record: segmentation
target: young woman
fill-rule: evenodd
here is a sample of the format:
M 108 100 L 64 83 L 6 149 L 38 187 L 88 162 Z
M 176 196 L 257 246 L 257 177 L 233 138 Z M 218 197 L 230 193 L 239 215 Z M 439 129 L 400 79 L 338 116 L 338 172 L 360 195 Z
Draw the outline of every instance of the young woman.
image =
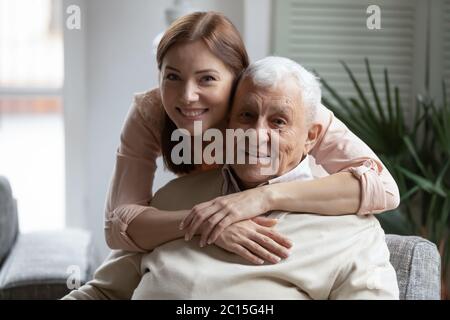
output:
M 159 70 L 159 88 L 137 95 L 125 122 L 117 155 L 116 164 L 107 198 L 105 228 L 106 241 L 111 248 L 142 252 L 151 250 L 159 244 L 185 236 L 187 240 L 196 234 L 201 234 L 206 222 L 215 220 L 214 225 L 221 231 L 235 222 L 258 216 L 272 210 L 315 213 L 324 215 L 359 214 L 371 214 L 393 209 L 399 205 L 399 194 L 397 185 L 388 171 L 375 154 L 324 106 L 319 106 L 315 121 L 322 126 L 320 136 L 309 152 L 330 175 L 313 181 L 294 181 L 270 185 L 218 198 L 196 206 L 191 211 L 165 212 L 149 206 L 156 164 L 156 158 L 162 154 L 167 167 L 176 174 L 182 174 L 211 169 L 212 165 L 175 165 L 170 157 L 172 148 L 177 142 L 170 142 L 171 133 L 177 128 L 184 128 L 193 133 L 194 121 L 202 121 L 202 129 L 216 128 L 224 130 L 232 91 L 239 74 L 248 66 L 248 57 L 242 40 L 238 32 L 229 20 L 221 14 L 212 12 L 197 12 L 178 19 L 165 33 L 158 47 L 157 58 Z M 254 219 L 264 226 L 268 221 Z M 217 221 L 218 212 L 224 219 Z

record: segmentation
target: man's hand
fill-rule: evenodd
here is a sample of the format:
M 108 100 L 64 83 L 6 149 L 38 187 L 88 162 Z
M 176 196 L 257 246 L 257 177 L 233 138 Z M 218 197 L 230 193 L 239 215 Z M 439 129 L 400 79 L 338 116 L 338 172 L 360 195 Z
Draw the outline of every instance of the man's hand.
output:
M 221 233 L 214 244 L 230 252 L 234 253 L 255 264 L 261 265 L 266 261 L 273 263 L 278 263 L 282 258 L 286 258 L 290 255 L 288 249 L 292 247 L 292 243 L 289 239 L 277 232 L 272 228 L 277 222 L 277 220 L 263 217 L 257 217 L 251 220 L 240 221 L 229 226 Z
M 265 187 L 260 187 L 228 195 L 219 197 L 207 202 L 201 203 L 193 207 L 190 214 L 184 219 L 180 225 L 181 230 L 186 230 L 185 239 L 190 240 L 196 234 L 201 225 L 201 238 L 200 242 L 202 246 L 216 241 L 218 237 L 227 227 L 236 222 L 253 218 L 265 213 L 270 210 L 268 198 L 264 193 L 268 189 Z

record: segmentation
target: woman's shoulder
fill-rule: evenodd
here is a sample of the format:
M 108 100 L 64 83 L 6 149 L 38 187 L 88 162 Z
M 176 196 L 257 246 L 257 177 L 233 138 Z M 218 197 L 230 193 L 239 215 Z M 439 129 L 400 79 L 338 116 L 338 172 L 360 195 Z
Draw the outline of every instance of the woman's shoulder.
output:
M 143 119 L 150 124 L 154 126 L 161 127 L 162 123 L 163 123 L 165 114 L 161 99 L 160 90 L 159 88 L 155 88 L 144 92 L 135 93 L 134 98 L 134 105 L 137 110 Z

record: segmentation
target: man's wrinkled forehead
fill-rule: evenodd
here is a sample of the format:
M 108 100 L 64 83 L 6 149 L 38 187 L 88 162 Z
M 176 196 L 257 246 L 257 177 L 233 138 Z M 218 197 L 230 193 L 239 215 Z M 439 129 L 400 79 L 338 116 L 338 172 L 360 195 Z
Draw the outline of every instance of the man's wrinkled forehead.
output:
M 247 107 L 250 108 L 270 107 L 270 110 L 284 112 L 290 111 L 291 112 L 296 103 L 298 103 L 297 99 L 287 92 L 285 92 L 279 87 L 263 87 L 254 85 L 250 79 L 245 79 L 240 82 L 233 104 L 233 108 L 240 109 Z
M 294 101 L 293 99 L 287 96 L 281 94 L 279 95 L 269 94 L 262 89 L 261 88 L 258 92 L 254 91 L 246 94 L 240 99 L 239 104 L 242 106 L 256 106 L 267 105 L 280 108 L 285 107 L 289 107 L 293 105 Z

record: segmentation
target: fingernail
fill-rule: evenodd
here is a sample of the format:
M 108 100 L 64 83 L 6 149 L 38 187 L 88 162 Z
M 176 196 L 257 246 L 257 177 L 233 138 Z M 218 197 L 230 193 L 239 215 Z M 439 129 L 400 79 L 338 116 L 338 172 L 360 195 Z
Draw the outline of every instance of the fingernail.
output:
M 208 245 L 212 243 L 212 240 L 208 240 L 207 243 Z
M 281 261 L 281 258 L 279 257 L 275 257 L 274 259 L 276 262 L 277 263 Z
M 186 242 L 187 240 L 188 242 L 188 234 L 185 234 L 184 238 Z
M 203 248 L 204 244 L 203 242 L 200 242 L 200 247 Z
M 264 264 L 264 260 L 258 260 L 259 265 L 260 264 Z
M 184 226 L 182 222 L 179 226 L 179 230 L 182 230 Z

